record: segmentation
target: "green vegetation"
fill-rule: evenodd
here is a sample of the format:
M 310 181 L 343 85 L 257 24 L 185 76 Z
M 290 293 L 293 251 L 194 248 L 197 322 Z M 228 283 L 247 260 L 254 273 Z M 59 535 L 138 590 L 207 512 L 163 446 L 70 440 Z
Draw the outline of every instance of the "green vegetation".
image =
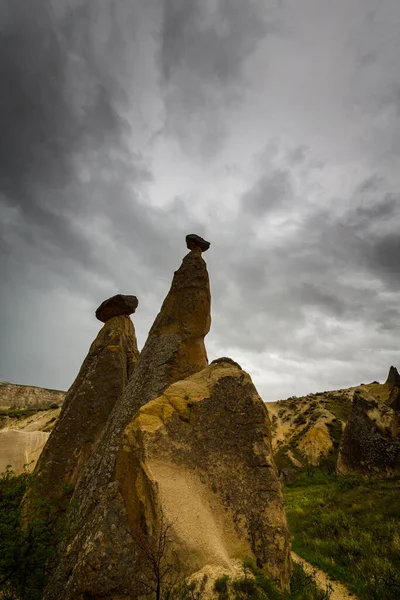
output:
M 28 417 L 38 412 L 38 409 L 28 409 L 24 408 L 26 409 L 10 409 L 0 410 L 0 418 L 5 417 L 16 419 L 22 419 L 26 417 Z
M 400 597 L 400 478 L 380 480 L 348 478 L 339 478 L 325 473 L 320 469 L 315 469 L 312 478 L 303 472 L 293 483 L 285 485 L 285 494 L 289 523 L 293 538 L 293 549 L 308 561 L 328 573 L 332 578 L 342 581 L 362 600 L 392 600 Z
M 244 576 L 243 578 L 230 581 L 229 577 L 225 575 L 216 580 L 213 591 L 217 592 L 219 600 L 329 600 L 331 594 L 331 590 L 321 590 L 317 585 L 314 577 L 310 574 L 306 574 L 300 565 L 294 563 L 293 572 L 290 584 L 291 590 L 290 594 L 282 593 L 276 586 L 260 569 L 256 568 L 252 560 L 244 561 Z
M 16 476 L 9 468 L 0 477 L 0 599 L 5 600 L 41 600 L 45 586 L 47 569 L 56 555 L 56 547 L 63 533 L 62 520 L 48 501 L 40 497 L 40 483 L 36 475 L 26 472 Z M 29 498 L 26 502 L 22 501 L 29 490 Z M 66 494 L 70 494 L 72 490 L 66 490 Z
M 352 402 L 348 396 L 344 394 L 342 395 L 334 394 L 330 392 L 326 392 L 324 395 L 324 407 L 334 415 L 338 419 L 342 421 L 347 422 L 351 411 L 352 406 Z
M 49 408 L 24 408 L 18 409 L 20 408 L 0 409 L 0 418 L 23 419 L 27 417 L 32 416 L 40 412 L 44 412 L 50 409 L 58 409 L 59 405 L 55 403 L 52 403 Z

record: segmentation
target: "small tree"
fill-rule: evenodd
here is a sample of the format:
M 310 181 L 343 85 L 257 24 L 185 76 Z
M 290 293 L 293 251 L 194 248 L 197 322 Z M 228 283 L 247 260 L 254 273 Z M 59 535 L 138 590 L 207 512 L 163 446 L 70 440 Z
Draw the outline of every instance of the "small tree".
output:
M 138 576 L 138 583 L 143 587 L 145 592 L 150 595 L 154 595 L 155 600 L 169 600 L 184 582 L 184 577 L 180 566 L 172 551 L 172 538 L 171 534 L 172 524 L 166 521 L 161 511 L 159 518 L 159 522 L 153 535 L 144 533 L 142 530 L 136 531 L 135 540 L 140 556 L 140 573 Z

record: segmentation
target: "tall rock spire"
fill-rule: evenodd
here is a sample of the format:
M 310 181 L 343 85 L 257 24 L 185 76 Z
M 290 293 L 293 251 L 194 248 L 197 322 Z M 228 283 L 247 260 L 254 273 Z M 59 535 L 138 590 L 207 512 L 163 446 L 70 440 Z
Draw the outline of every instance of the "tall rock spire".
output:
M 134 296 L 124 296 L 118 295 L 104 302 L 97 310 L 108 318 L 100 319 L 105 323 L 90 348 L 77 377 L 66 395 L 60 417 L 46 444 L 35 470 L 43 475 L 42 491 L 47 497 L 56 501 L 62 496 L 63 489 L 66 484 L 76 484 L 81 472 L 104 428 L 112 409 L 128 382 L 139 354 L 137 347 L 134 325 L 128 315 L 136 309 L 138 302 Z
M 133 374 L 126 388 L 116 403 L 94 452 L 86 464 L 77 486 L 73 497 L 79 507 L 71 522 L 72 541 L 62 554 L 60 563 L 46 590 L 45 598 L 71 600 L 98 594 L 105 598 L 113 598 L 112 591 L 129 588 L 132 573 L 121 568 L 136 552 L 127 521 L 126 509 L 116 478 L 116 459 L 119 446 L 125 429 L 141 406 L 160 395 L 171 384 L 203 369 L 208 364 L 204 338 L 210 328 L 210 288 L 206 264 L 201 254 L 209 247 L 209 243 L 192 234 L 187 242 L 190 252 L 185 256 L 179 269 L 175 272 L 170 290 L 152 327 L 145 345 L 136 363 Z

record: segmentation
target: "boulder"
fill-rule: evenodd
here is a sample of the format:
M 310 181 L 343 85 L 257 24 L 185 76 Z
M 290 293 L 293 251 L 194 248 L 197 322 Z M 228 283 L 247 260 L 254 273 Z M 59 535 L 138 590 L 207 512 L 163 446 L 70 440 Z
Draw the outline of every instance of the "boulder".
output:
M 136 296 L 118 294 L 104 301 L 97 309 L 95 314 L 97 319 L 104 323 L 111 318 L 124 315 L 128 316 L 134 313 L 138 305 L 138 300 Z
M 44 448 L 35 470 L 43 475 L 43 494 L 57 502 L 62 495 L 65 484 L 76 484 L 83 468 L 106 423 L 112 409 L 127 384 L 138 356 L 138 351 L 133 323 L 128 316 L 115 316 L 107 321 L 92 344 L 77 377 L 66 395 L 60 416 Z
M 196 234 L 190 234 L 186 236 L 186 240 L 187 248 L 191 250 L 196 251 L 204 252 L 208 250 L 210 246 L 210 242 L 207 241 L 201 237 Z

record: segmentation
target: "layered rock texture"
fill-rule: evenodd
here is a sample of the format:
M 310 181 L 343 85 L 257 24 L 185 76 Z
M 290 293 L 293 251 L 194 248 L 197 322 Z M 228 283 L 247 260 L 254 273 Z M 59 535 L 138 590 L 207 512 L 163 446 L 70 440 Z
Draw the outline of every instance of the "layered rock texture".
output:
M 33 470 L 36 462 L 60 413 L 60 407 L 64 400 L 65 392 L 36 387 L 6 383 L 0 383 L 0 473 L 4 472 L 9 464 L 14 472 L 19 475 L 25 468 L 29 471 Z
M 93 448 L 98 439 L 117 400 L 126 386 L 138 356 L 134 326 L 129 316 L 122 315 L 109 318 L 93 342 L 76 379 L 66 395 L 60 416 L 41 455 L 36 468 L 37 472 L 43 475 L 43 495 L 56 500 L 62 496 L 64 487 L 69 484 L 75 485 L 84 466 L 91 454 Z
M 15 474 L 20 474 L 25 470 L 32 471 L 49 437 L 49 433 L 39 431 L 27 432 L 10 429 L 3 429 L 0 433 L 0 474 L 6 471 L 9 465 Z
M 64 402 L 65 392 L 61 391 L 25 385 L 14 384 L 6 382 L 0 382 L 0 410 L 11 409 L 29 409 L 33 410 L 40 409 L 48 409 L 55 404 L 60 405 Z
M 396 370 L 392 366 L 386 384 L 379 386 L 379 395 L 375 389 L 375 394 L 362 389 L 355 390 L 351 413 L 341 441 L 337 465 L 338 472 L 343 475 L 368 475 L 389 476 L 400 472 L 400 437 L 398 425 L 399 421 L 399 385 L 400 379 Z
M 174 561 L 180 562 L 187 576 L 211 565 L 222 566 L 228 570 L 232 561 L 251 555 L 286 588 L 290 577 L 289 536 L 278 477 L 272 456 L 268 414 L 248 375 L 234 362 L 224 358 L 209 365 L 203 340 L 210 327 L 210 293 L 207 269 L 201 254 L 208 243 L 190 237 L 190 251 L 175 274 L 170 290 L 154 323 L 128 384 L 113 408 L 97 444 L 84 467 L 73 496 L 78 508 L 71 517 L 70 527 L 71 535 L 61 550 L 61 559 L 46 590 L 45 598 L 129 600 L 143 594 L 139 579 L 143 571 L 143 536 L 151 540 L 164 518 L 171 529 Z

